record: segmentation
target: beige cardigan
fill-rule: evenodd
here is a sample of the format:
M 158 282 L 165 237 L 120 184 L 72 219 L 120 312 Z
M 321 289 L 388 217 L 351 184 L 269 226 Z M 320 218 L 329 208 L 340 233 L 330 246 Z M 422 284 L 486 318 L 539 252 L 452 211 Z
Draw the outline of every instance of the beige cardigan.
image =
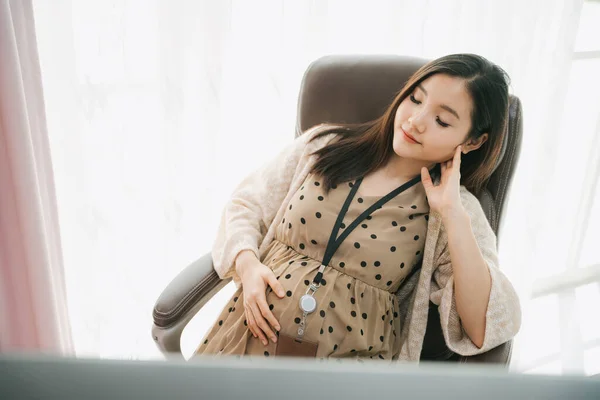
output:
M 405 283 L 397 294 L 402 324 L 400 361 L 419 361 L 428 319 L 429 300 L 438 305 L 443 333 L 447 345 L 454 352 L 467 356 L 485 352 L 513 338 L 519 330 L 521 322 L 521 312 L 518 297 L 511 283 L 499 269 L 495 236 L 477 198 L 461 185 L 462 202 L 470 217 L 472 228 L 482 254 L 488 265 L 492 280 L 491 292 L 486 315 L 486 328 L 484 342 L 481 348 L 476 347 L 463 329 L 456 309 L 451 261 L 448 248 L 448 239 L 440 217 L 437 213 L 430 213 L 421 271 Z M 306 178 L 316 158 L 310 154 L 328 143 L 336 134 L 330 134 L 310 142 L 307 141 L 318 131 L 314 128 L 296 139 L 270 162 L 248 176 L 237 186 L 223 211 L 217 237 L 212 249 L 214 267 L 221 279 L 232 277 L 238 288 L 241 283 L 232 263 L 241 250 L 252 250 L 260 259 L 271 241 L 292 196 Z

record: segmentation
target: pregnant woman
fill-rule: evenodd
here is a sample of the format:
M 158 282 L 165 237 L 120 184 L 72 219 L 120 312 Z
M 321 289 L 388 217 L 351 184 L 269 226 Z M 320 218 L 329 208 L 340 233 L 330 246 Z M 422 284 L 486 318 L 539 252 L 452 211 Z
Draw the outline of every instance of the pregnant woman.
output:
M 497 163 L 508 122 L 508 78 L 503 70 L 482 57 L 471 54 L 457 54 L 436 59 L 416 71 L 379 119 L 362 124 L 319 125 L 304 133 L 265 166 L 240 182 L 223 212 L 218 235 L 212 251 L 214 267 L 221 278 L 233 277 L 238 288 L 199 346 L 196 355 L 291 356 L 419 361 L 431 301 L 439 306 L 440 321 L 448 348 L 464 356 L 482 353 L 511 339 L 519 330 L 521 319 L 519 301 L 512 285 L 499 269 L 495 236 L 476 197 Z

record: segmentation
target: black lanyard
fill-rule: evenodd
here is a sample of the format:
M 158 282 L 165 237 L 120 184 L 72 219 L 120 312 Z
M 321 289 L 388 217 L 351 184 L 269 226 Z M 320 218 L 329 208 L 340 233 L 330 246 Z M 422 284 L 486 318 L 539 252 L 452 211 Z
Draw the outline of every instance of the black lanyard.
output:
M 322 266 L 327 266 L 335 253 L 341 244 L 352 231 L 366 218 L 373 212 L 395 197 L 413 186 L 421 180 L 421 174 L 395 189 L 376 202 L 359 215 L 345 230 L 336 240 L 336 238 L 344 218 L 355 195 L 364 177 L 359 178 L 352 187 L 340 212 L 333 227 L 322 262 Z M 313 284 L 319 286 L 324 272 L 318 272 L 313 280 Z M 434 170 L 432 169 L 430 173 Z

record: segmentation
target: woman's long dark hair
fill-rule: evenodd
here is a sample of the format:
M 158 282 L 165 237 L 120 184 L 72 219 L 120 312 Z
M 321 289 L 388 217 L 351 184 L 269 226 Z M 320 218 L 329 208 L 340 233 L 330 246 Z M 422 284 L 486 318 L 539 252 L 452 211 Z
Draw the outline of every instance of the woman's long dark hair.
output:
M 488 140 L 478 149 L 462 155 L 461 166 L 461 184 L 474 194 L 478 194 L 493 172 L 502 148 L 508 117 L 509 94 L 508 92 L 509 78 L 504 70 L 483 57 L 473 54 L 454 54 L 439 58 L 428 63 L 415 72 L 396 96 L 383 115 L 375 120 L 364 123 L 350 124 L 323 125 L 311 140 L 333 133 L 338 135 L 337 139 L 315 152 L 317 160 L 311 171 L 324 177 L 324 189 L 328 192 L 333 185 L 353 180 L 370 173 L 385 165 L 393 154 L 394 122 L 396 111 L 401 102 L 414 91 L 415 87 L 430 76 L 440 73 L 464 79 L 466 87 L 473 101 L 473 108 L 471 118 L 472 126 L 467 138 L 475 139 L 484 133 L 488 133 Z

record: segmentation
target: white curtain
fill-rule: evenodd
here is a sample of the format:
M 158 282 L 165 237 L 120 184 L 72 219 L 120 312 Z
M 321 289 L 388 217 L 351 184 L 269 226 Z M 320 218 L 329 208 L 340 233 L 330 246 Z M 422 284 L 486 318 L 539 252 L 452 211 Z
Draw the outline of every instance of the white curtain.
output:
M 502 66 L 512 76 L 512 92 L 522 99 L 524 111 L 524 143 L 501 236 L 502 266 L 520 290 L 526 307 L 533 277 L 541 264 L 551 263 L 539 241 L 544 238 L 555 185 L 562 172 L 553 168 L 562 148 L 559 129 L 582 0 L 496 1 L 459 0 L 315 1 L 304 0 L 272 1 L 205 1 L 117 0 L 107 1 L 35 0 L 35 8 L 52 150 L 54 156 L 70 309 L 78 354 L 139 358 L 157 356 L 149 332 L 153 302 L 169 280 L 187 264 L 210 250 L 220 211 L 231 190 L 245 174 L 269 158 L 292 139 L 300 78 L 310 62 L 322 55 L 345 53 L 394 53 L 432 58 L 455 52 L 477 52 Z M 197 330 L 188 336 L 190 351 L 209 327 L 230 291 L 224 291 L 193 324 Z M 525 334 L 515 357 L 516 369 L 535 337 Z M 563 210 L 561 224 L 568 224 L 569 210 Z M 585 189 L 575 183 L 574 197 Z
M 67 306 L 58 216 L 48 134 L 44 112 L 44 102 L 31 0 L 0 0 L 0 353 L 17 352 L 39 352 L 70 356 L 73 351 Z

